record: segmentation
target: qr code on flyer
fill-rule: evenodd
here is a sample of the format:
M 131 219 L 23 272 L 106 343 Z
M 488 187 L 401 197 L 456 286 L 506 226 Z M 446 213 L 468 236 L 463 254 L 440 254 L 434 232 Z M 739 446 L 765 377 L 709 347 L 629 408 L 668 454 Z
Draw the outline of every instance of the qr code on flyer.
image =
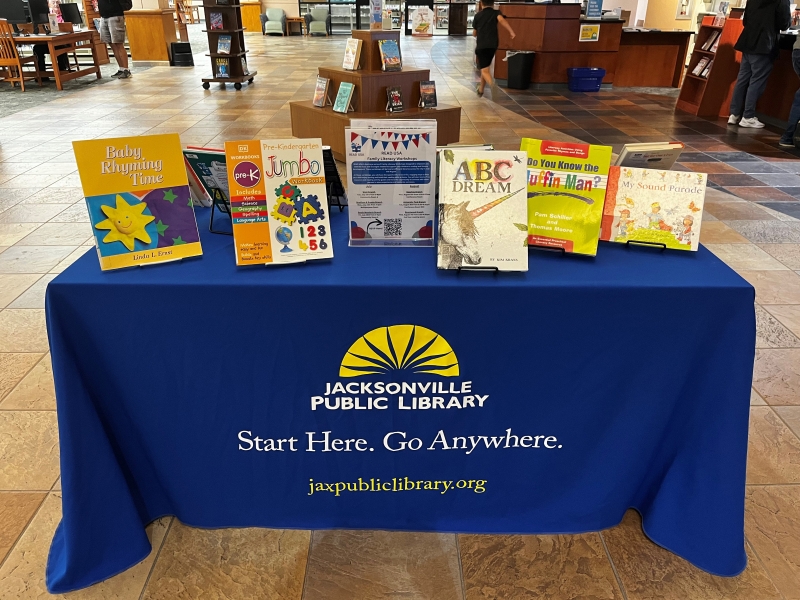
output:
M 398 218 L 399 219 L 384 219 L 384 237 L 398 237 L 402 236 L 402 219 Z

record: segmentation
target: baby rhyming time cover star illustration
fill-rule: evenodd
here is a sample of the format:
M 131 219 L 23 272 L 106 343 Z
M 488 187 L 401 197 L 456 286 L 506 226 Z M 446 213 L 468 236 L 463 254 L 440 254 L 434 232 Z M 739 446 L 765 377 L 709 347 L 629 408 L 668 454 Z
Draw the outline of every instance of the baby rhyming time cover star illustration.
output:
M 202 254 L 201 245 L 178 134 L 160 135 L 90 140 L 72 142 L 102 270 L 107 270 L 177 260 Z
M 666 171 L 621 167 L 612 167 L 610 174 L 602 224 L 600 239 L 622 243 L 635 242 L 663 245 L 668 248 L 694 251 L 698 249 L 707 177 L 705 173 Z

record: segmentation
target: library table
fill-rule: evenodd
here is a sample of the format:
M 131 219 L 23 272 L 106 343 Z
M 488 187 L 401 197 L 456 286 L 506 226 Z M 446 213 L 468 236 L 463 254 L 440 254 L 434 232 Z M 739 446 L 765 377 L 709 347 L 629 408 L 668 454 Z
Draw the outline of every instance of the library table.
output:
M 42 74 L 43 78 L 53 76 L 58 90 L 62 90 L 65 82 L 95 73 L 98 80 L 102 78 L 99 65 L 97 52 L 93 40 L 93 31 L 88 30 L 67 33 L 15 35 L 14 40 L 17 46 L 25 46 L 39 44 L 46 44 L 53 64 L 53 72 L 47 71 Z M 92 55 L 92 66 L 71 71 L 59 71 L 58 66 L 58 56 L 70 54 L 86 47 L 90 48 Z
M 750 393 L 755 341 L 754 289 L 708 250 L 663 252 L 603 242 L 595 259 L 532 251 L 526 273 L 437 271 L 435 248 L 349 248 L 347 213 L 333 212 L 326 240 L 333 239 L 334 259 L 279 267 L 235 267 L 232 237 L 208 233 L 208 208 L 197 210 L 204 255 L 196 259 L 103 273 L 92 249 L 47 286 L 46 313 L 57 400 L 64 512 L 47 561 L 48 590 L 60 594 L 99 582 L 141 561 L 151 550 L 144 526 L 166 514 L 194 527 L 346 528 L 515 534 L 578 533 L 614 527 L 631 506 L 640 512 L 649 538 L 712 574 L 734 576 L 745 568 L 744 499 Z

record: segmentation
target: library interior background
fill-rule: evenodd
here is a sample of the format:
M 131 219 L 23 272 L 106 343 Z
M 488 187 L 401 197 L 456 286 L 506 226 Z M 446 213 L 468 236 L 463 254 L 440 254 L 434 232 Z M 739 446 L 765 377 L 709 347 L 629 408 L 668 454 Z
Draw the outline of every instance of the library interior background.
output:
M 125 600 L 232 599 L 373 599 L 800 600 L 800 138 L 790 129 L 800 116 L 800 43 L 795 45 L 800 13 L 783 0 L 592 0 L 582 3 L 497 2 L 499 25 L 475 2 L 448 0 L 132 0 L 123 33 L 100 14 L 126 0 L 0 0 L 0 175 L 0 597 Z M 751 53 L 739 43 L 763 14 L 773 15 L 768 47 Z M 476 44 L 494 51 L 491 81 L 482 78 Z M 747 63 L 750 95 L 734 91 Z M 474 38 L 474 25 L 499 31 Z

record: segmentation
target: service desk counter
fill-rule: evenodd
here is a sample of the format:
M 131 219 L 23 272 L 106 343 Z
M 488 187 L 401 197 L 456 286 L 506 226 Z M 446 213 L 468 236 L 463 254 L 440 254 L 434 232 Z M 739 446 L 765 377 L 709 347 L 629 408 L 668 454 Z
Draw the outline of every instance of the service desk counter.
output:
M 680 87 L 690 41 L 693 31 L 622 31 L 613 84 L 618 87 Z
M 792 49 L 796 38 L 795 34 L 782 34 L 779 43 L 780 53 L 775 63 L 764 92 L 757 105 L 757 116 L 766 122 L 783 127 L 786 126 L 794 96 L 800 86 L 800 78 L 795 74 L 792 64 Z

